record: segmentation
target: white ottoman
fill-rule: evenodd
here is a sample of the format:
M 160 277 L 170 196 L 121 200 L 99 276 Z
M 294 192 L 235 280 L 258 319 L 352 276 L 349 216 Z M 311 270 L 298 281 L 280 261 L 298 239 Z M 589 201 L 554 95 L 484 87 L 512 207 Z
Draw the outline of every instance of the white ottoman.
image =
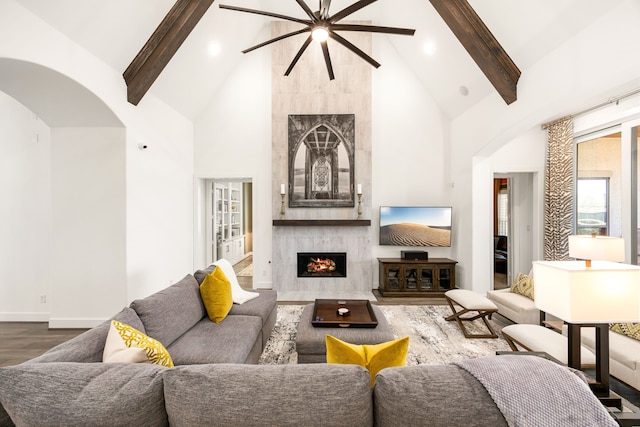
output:
M 490 320 L 492 314 L 498 311 L 497 306 L 487 298 L 472 291 L 461 289 L 448 290 L 444 295 L 453 313 L 444 319 L 450 321 L 455 320 L 466 338 L 498 338 L 498 336 L 487 319 L 487 316 Z M 470 334 L 467 330 L 462 321 L 473 321 L 481 318 L 489 331 L 489 334 Z M 477 312 L 477 314 L 470 317 L 462 317 L 462 315 L 469 312 Z M 460 306 L 463 310 L 457 311 L 456 306 Z
M 528 324 L 515 324 L 506 326 L 502 330 L 502 334 L 513 351 L 520 351 L 518 346 L 528 351 L 538 351 L 546 353 L 565 364 L 568 364 L 568 341 L 567 337 L 561 334 L 543 326 Z M 596 359 L 594 353 L 582 344 L 580 353 L 581 359 L 581 364 L 583 368 L 589 368 L 595 366 Z

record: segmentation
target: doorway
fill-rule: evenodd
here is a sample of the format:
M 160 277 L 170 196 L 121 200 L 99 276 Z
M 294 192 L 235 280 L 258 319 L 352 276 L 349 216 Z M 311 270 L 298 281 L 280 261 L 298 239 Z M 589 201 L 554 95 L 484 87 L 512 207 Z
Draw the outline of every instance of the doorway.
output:
M 538 176 L 536 172 L 512 172 L 510 173 L 495 173 L 493 179 L 494 192 L 493 209 L 494 250 L 493 273 L 493 289 L 499 289 L 509 287 L 517 273 L 530 274 L 535 251 L 535 239 L 538 234 L 533 231 L 538 229 L 536 211 L 534 207 L 534 196 L 536 192 Z
M 494 178 L 493 210 L 494 212 L 493 228 L 494 240 L 494 289 L 502 289 L 508 287 L 509 283 L 509 266 L 510 220 L 511 213 L 510 202 L 510 178 L 506 177 Z
M 242 285 L 252 286 L 252 275 L 253 226 L 252 215 L 253 210 L 252 183 L 250 178 L 240 179 L 214 179 L 206 180 L 206 261 L 208 265 L 222 258 L 227 259 L 233 266 Z

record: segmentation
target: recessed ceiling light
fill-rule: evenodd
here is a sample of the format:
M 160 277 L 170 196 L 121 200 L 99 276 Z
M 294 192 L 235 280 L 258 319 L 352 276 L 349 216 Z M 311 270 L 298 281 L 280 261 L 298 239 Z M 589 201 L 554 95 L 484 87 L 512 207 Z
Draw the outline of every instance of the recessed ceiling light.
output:
M 208 53 L 212 56 L 216 56 L 220 54 L 221 50 L 220 44 L 216 41 L 213 41 L 209 43 L 208 48 Z
M 430 55 L 434 55 L 436 51 L 436 43 L 432 40 L 428 40 L 424 42 L 423 47 L 425 54 Z
M 463 85 L 459 87 L 459 91 L 461 95 L 466 96 L 469 94 L 469 89 L 465 86 Z

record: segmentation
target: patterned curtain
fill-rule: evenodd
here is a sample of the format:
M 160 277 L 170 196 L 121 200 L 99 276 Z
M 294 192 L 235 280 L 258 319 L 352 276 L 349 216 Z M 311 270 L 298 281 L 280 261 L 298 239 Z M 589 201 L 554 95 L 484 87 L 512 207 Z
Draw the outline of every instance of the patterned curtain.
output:
M 572 221 L 573 215 L 574 162 L 573 153 L 573 123 L 572 118 L 567 118 L 547 126 L 548 136 L 547 152 L 545 170 L 545 201 L 544 224 L 544 259 L 553 261 L 568 259 L 568 236 L 573 233 Z

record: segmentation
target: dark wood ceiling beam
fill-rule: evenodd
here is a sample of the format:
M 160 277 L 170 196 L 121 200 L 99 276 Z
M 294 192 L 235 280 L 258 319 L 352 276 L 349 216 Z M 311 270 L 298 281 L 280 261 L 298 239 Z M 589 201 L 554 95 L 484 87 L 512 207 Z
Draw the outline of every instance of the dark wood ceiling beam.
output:
M 517 100 L 517 85 L 521 72 L 487 27 L 466 0 L 430 0 L 431 3 L 473 59 L 508 105 Z
M 166 66 L 195 26 L 204 15 L 214 0 L 178 0 L 159 25 L 146 43 L 127 68 L 123 74 L 127 87 L 127 99 L 132 105 L 137 105 Z

